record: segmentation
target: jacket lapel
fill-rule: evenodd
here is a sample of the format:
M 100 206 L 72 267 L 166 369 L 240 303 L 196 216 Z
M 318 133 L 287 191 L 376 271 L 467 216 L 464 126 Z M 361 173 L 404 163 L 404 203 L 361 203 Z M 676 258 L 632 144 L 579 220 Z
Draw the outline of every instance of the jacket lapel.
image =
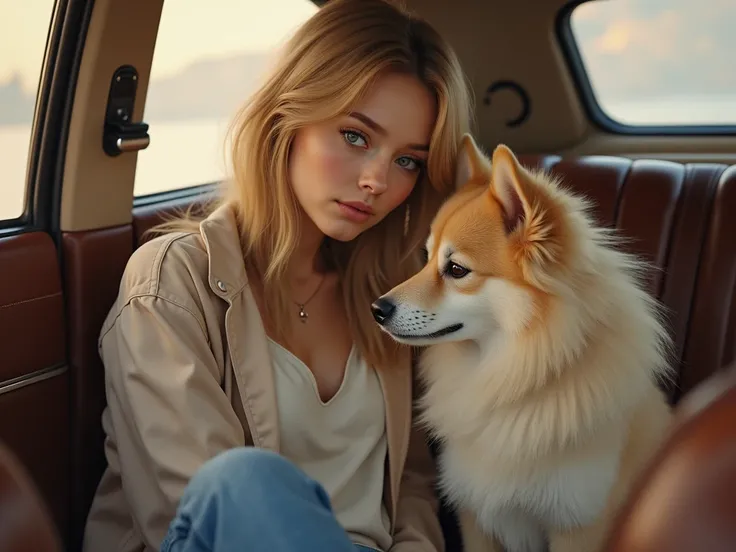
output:
M 277 452 L 279 451 L 279 438 L 277 401 L 267 337 L 255 301 L 249 288 L 245 287 L 234 299 L 226 315 L 226 329 L 232 364 L 247 419 L 255 446 Z
M 209 285 L 213 292 L 228 303 L 225 318 L 225 328 L 232 367 L 254 446 L 279 452 L 278 414 L 275 387 L 266 333 L 254 298 L 248 284 L 235 214 L 229 206 L 225 205 L 215 210 L 200 226 L 201 233 L 209 258 Z
M 412 382 L 410 356 L 408 352 L 402 359 L 399 366 L 376 369 L 383 393 L 386 412 L 386 427 L 388 448 L 389 490 L 391 501 L 389 513 L 393 527 L 395 522 L 401 476 L 408 449 L 411 425 L 412 395 Z

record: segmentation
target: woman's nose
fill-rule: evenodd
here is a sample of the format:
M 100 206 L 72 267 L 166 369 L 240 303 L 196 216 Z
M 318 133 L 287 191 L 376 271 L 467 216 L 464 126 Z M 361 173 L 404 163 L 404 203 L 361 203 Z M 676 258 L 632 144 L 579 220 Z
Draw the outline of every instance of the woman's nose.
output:
M 360 177 L 360 187 L 365 190 L 374 195 L 378 195 L 382 193 L 386 190 L 387 186 L 389 163 L 377 157 L 366 162 Z

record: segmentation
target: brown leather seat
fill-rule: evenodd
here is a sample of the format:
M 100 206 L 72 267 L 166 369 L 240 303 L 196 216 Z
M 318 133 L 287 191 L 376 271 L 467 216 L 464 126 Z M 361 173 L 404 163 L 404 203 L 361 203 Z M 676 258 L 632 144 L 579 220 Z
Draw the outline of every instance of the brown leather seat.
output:
M 717 375 L 699 386 L 684 398 L 678 406 L 679 423 L 623 509 L 609 540 L 606 552 L 645 552 L 656 551 L 679 552 L 731 552 L 736 549 L 736 423 L 736 372 L 733 368 L 728 373 Z
M 47 508 L 36 487 L 15 455 L 8 450 L 4 444 L 0 443 L 0 549 L 4 552 L 62 552 L 61 540 Z

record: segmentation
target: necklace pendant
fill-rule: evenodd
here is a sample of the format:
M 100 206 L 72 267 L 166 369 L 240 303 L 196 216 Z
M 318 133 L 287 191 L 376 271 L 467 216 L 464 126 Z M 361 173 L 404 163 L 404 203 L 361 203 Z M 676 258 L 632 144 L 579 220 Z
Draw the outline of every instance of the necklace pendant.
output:
M 308 318 L 308 314 L 304 309 L 304 305 L 299 304 L 299 316 L 300 320 L 302 323 L 306 323 Z

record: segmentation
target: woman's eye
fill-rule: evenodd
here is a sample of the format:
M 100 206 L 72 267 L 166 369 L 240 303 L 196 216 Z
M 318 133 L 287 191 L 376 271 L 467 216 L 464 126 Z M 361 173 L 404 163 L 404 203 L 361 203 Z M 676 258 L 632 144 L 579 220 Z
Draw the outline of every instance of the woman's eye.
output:
M 405 169 L 410 171 L 414 171 L 420 168 L 420 162 L 417 160 L 410 157 L 401 157 L 397 160 L 397 164 L 401 167 Z
M 446 267 L 446 274 L 453 278 L 458 279 L 465 277 L 466 275 L 470 273 L 470 270 L 458 264 L 453 262 L 449 262 Z
M 347 130 L 341 131 L 346 141 L 350 144 L 356 146 L 364 147 L 366 145 L 366 141 L 364 137 L 360 134 L 354 131 Z

